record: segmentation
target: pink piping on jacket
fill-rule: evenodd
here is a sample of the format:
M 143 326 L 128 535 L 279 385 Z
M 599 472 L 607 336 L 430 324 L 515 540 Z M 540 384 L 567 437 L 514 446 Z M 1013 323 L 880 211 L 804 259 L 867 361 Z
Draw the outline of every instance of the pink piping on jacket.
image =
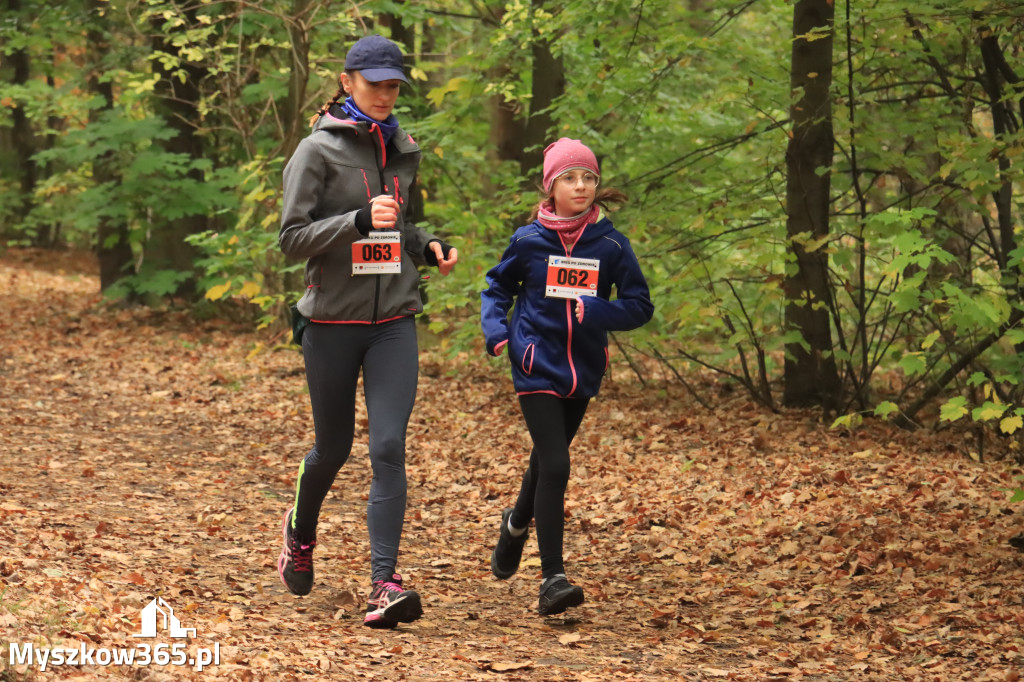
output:
M 363 324 L 367 325 L 380 324 L 400 319 L 408 316 L 402 315 L 398 315 L 388 319 L 379 320 L 375 322 L 363 320 L 323 320 L 311 319 L 310 322 L 325 324 Z
M 357 122 L 351 119 L 340 119 L 331 115 L 328 110 L 324 115 L 334 120 L 343 124 L 353 125 L 353 126 L 357 124 Z
M 521 364 L 522 369 L 526 374 L 530 374 L 532 371 L 532 367 L 534 358 L 535 344 L 530 344 L 524 353 Z M 529 357 L 529 363 L 527 367 L 527 357 Z
M 364 181 L 364 185 L 366 189 L 368 200 L 372 200 L 372 194 L 369 186 L 368 181 L 365 170 L 361 168 L 360 170 Z
M 572 344 L 573 326 L 574 318 L 571 299 L 566 299 L 566 307 L 568 334 L 567 345 L 567 356 L 572 377 L 572 387 L 566 396 L 570 396 L 574 393 L 577 386 L 577 377 L 572 356 Z
M 575 302 L 571 299 L 566 299 L 567 329 L 567 358 L 572 378 L 572 387 L 565 396 L 560 396 L 557 392 L 549 390 L 527 391 L 517 392 L 517 395 L 525 395 L 537 393 L 551 394 L 561 397 L 571 397 L 575 391 L 578 384 L 578 377 L 575 368 L 572 356 L 572 341 L 574 316 L 572 304 Z M 571 255 L 571 245 L 566 246 L 563 240 L 563 248 L 565 248 L 567 256 Z M 532 363 L 533 357 L 531 353 L 530 369 L 527 369 L 524 363 L 523 369 L 529 374 L 532 369 Z M 527 352 L 531 352 L 534 347 L 532 343 Z M 525 363 L 526 357 L 524 353 L 523 362 Z
M 382 159 L 381 168 L 385 168 L 387 160 L 386 157 L 386 148 L 381 129 L 376 123 L 371 125 L 370 132 L 371 134 L 376 132 L 377 134 L 381 149 L 382 155 Z
M 406 316 L 399 315 L 387 319 L 374 321 L 354 320 L 349 321 L 337 320 L 311 320 L 311 322 L 330 324 L 379 324 L 388 322 L 399 319 Z M 386 147 L 380 127 L 375 123 L 370 126 L 370 134 L 376 131 L 381 148 L 382 158 L 381 168 L 386 167 Z M 327 112 L 325 114 L 332 119 L 341 123 L 355 126 L 357 122 L 350 119 L 340 119 Z M 372 194 L 369 186 L 367 177 L 364 169 L 360 169 L 368 195 L 368 199 L 372 200 Z M 396 196 L 400 200 L 398 196 L 398 178 L 394 175 Z M 382 190 L 387 191 L 386 186 Z

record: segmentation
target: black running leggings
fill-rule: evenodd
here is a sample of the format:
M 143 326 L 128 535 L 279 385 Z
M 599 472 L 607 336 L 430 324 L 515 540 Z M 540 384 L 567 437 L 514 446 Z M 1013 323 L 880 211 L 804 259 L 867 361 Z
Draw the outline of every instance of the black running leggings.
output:
M 587 409 L 589 398 L 562 398 L 548 394 L 519 395 L 520 406 L 533 442 L 529 465 L 523 477 L 520 492 L 510 518 L 511 524 L 517 528 L 526 528 L 532 518 L 535 522 L 543 575 L 545 579 L 564 572 L 563 555 L 564 497 L 570 473 L 569 447 L 577 432 Z
M 338 472 L 349 457 L 354 437 L 357 382 L 361 370 L 369 425 L 368 444 L 372 472 L 367 507 L 367 522 L 370 543 L 372 581 L 391 580 L 396 567 L 405 513 L 407 490 L 405 463 L 406 432 L 417 392 L 418 348 L 414 317 L 406 317 L 377 325 L 345 324 L 310 324 L 303 333 L 303 349 L 315 430 L 315 444 L 302 463 L 297 483 L 293 526 L 299 537 L 314 537 L 322 504 Z M 350 500 L 360 492 L 349 490 L 343 493 Z

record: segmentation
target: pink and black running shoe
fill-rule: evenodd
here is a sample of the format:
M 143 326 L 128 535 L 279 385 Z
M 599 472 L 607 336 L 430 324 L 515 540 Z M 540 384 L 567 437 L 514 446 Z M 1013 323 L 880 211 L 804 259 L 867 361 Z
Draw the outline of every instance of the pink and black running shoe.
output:
M 416 591 L 403 589 L 402 580 L 400 574 L 393 574 L 391 581 L 375 581 L 369 599 L 364 622 L 364 626 L 380 629 L 391 629 L 396 627 L 398 623 L 406 623 L 414 621 L 421 617 L 422 611 L 421 599 Z

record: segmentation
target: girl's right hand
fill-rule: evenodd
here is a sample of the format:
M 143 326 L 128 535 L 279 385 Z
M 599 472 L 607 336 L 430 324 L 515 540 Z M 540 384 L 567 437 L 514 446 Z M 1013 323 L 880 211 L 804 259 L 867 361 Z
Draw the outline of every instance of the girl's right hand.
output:
M 396 227 L 399 210 L 399 206 L 396 200 L 389 195 L 380 195 L 371 199 L 371 217 L 373 229 L 392 229 Z

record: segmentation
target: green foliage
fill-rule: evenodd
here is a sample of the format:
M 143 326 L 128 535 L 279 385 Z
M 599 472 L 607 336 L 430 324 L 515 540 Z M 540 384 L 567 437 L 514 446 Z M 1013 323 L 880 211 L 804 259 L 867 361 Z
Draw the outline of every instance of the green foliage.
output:
M 164 295 L 195 274 L 205 299 L 249 301 L 261 311 L 261 324 L 272 324 L 297 294 L 300 263 L 286 263 L 276 246 L 281 166 L 307 115 L 334 93 L 345 48 L 360 34 L 402 24 L 414 83 L 403 90 L 396 113 L 424 150 L 419 181 L 428 227 L 459 248 L 460 263 L 451 276 L 426 280 L 430 326 L 450 353 L 481 352 L 477 312 L 486 273 L 540 197 L 533 189 L 540 169 L 522 175 L 518 158 L 500 158 L 493 139 L 500 106 L 519 125 L 538 112 L 531 96 L 533 48 L 547 42 L 564 67 L 565 89 L 548 111 L 554 123 L 548 137 L 580 137 L 599 154 L 605 185 L 623 189 L 631 199 L 612 219 L 631 240 L 649 280 L 657 311 L 651 324 L 629 336 L 630 345 L 676 373 L 708 369 L 741 384 L 754 398 L 771 407 L 783 377 L 786 346 L 806 342 L 785 325 L 786 277 L 797 270 L 786 235 L 786 159 L 790 105 L 791 3 L 746 3 L 738 8 L 654 0 L 567 0 L 562 3 L 374 0 L 347 5 L 310 0 L 300 23 L 290 0 L 254 4 L 134 0 L 89 15 L 84 3 L 71 0 L 28 9 L 0 27 L 3 55 L 28 50 L 35 71 L 27 84 L 0 83 L 0 136 L 11 126 L 13 106 L 27 114 L 38 134 L 40 175 L 28 213 L 18 214 L 19 187 L 9 152 L 0 152 L 0 213 L 8 240 L 26 244 L 52 232 L 74 246 L 93 246 L 102 221 L 125 227 L 136 258 L 132 274 L 112 293 Z M 845 383 L 837 426 L 855 426 L 866 417 L 915 421 L 923 403 L 938 407 L 938 419 L 1020 438 L 1024 413 L 1021 257 L 1014 226 L 1020 223 L 1024 133 L 997 117 L 1002 105 L 1019 112 L 1020 88 L 1002 79 L 1001 101 L 995 101 L 980 48 L 987 35 L 1002 49 L 1021 44 L 1024 22 L 994 0 L 973 0 L 969 12 L 944 0 L 925 0 L 894 14 L 889 3 L 836 7 L 832 116 L 836 151 L 830 172 L 832 207 L 829 237 L 795 241 L 829 258 L 831 299 L 819 302 L 831 317 L 835 360 Z M 194 215 L 210 216 L 211 228 L 187 239 L 200 253 L 191 274 L 165 268 L 149 250 L 175 219 Z M 177 116 L 185 115 L 204 148 L 199 158 L 167 150 Z M 94 73 L 114 86 L 115 107 L 99 116 L 84 84 Z M 194 112 L 168 114 L 173 99 L 166 79 L 196 87 Z M 290 92 L 306 73 L 299 125 L 293 125 Z M 99 56 L 82 26 L 110 35 L 109 52 Z M 1019 51 L 1001 50 L 1010 72 L 1023 73 Z M 308 58 L 297 53 L 296 36 L 308 39 Z
M 118 299 L 127 298 L 134 294 L 145 296 L 168 297 L 177 292 L 180 285 L 189 278 L 190 273 L 171 269 L 148 268 L 140 269 L 134 276 L 121 279 L 104 292 L 107 297 Z
M 230 228 L 218 231 L 207 231 L 188 237 L 189 242 L 203 253 L 196 263 L 203 273 L 200 283 L 207 299 L 214 301 L 234 297 L 258 307 L 262 314 L 259 320 L 260 327 L 267 326 L 283 316 L 283 311 L 294 296 L 282 288 L 282 275 L 300 270 L 301 263 L 287 264 L 283 255 L 277 247 L 277 230 L 280 218 L 278 182 L 283 159 L 256 159 L 240 168 L 244 174 L 237 183 L 238 203 L 237 221 Z
M 882 401 L 874 408 L 874 415 L 883 419 L 886 419 L 899 411 L 898 405 L 889 401 Z
M 1012 246 L 994 224 L 997 214 L 1020 216 L 1020 199 L 998 208 L 992 198 L 1004 179 L 1020 178 L 1017 165 L 1000 171 L 1000 157 L 1021 143 L 1020 130 L 998 132 L 992 103 L 986 96 L 977 22 L 988 23 L 1002 45 L 1015 44 L 1024 25 L 1001 18 L 993 3 L 980 2 L 973 18 L 951 11 L 944 2 L 927 2 L 910 9 L 902 22 L 884 22 L 872 7 L 855 7 L 848 46 L 843 25 L 837 33 L 848 68 L 836 71 L 836 130 L 839 155 L 833 168 L 833 193 L 840 198 L 833 219 L 836 249 L 831 259 L 838 283 L 836 329 L 850 351 L 849 375 L 859 372 L 858 384 L 868 387 L 875 371 L 898 369 L 904 379 L 884 401 L 915 412 L 931 396 L 939 397 L 941 421 L 969 421 L 1004 434 L 1017 430 L 1014 408 L 1020 401 L 1018 382 L 1022 359 L 1013 340 L 1015 312 L 1021 309 Z M 872 397 L 866 390 L 851 394 L 851 402 L 866 406 Z M 969 366 L 984 382 L 971 382 L 954 368 Z
M 155 142 L 173 135 L 162 121 L 152 118 L 134 119 L 125 117 L 121 112 L 103 112 L 96 123 L 70 132 L 62 138 L 59 147 L 41 152 L 36 157 L 39 162 L 58 162 L 67 169 L 53 175 L 46 189 L 50 204 L 45 208 L 46 218 L 62 216 L 69 231 L 69 240 L 87 245 L 97 224 L 104 220 L 120 221 L 139 226 L 137 230 L 151 229 L 152 224 L 208 210 L 215 203 L 219 193 L 219 185 L 192 178 L 193 171 L 203 173 L 210 170 L 210 164 L 203 160 L 193 160 L 184 155 L 163 151 Z M 101 185 L 80 182 L 91 177 L 93 168 L 102 163 L 115 178 Z
M 104 293 L 110 297 L 147 296 L 166 297 L 174 294 L 191 273 L 151 264 L 147 244 L 150 235 L 183 216 L 213 214 L 230 208 L 231 196 L 225 191 L 235 184 L 234 173 L 228 171 L 214 172 L 208 161 L 166 151 L 157 143 L 173 134 L 163 121 L 152 117 L 134 118 L 121 111 L 102 111 L 92 124 L 68 132 L 55 147 L 36 154 L 37 161 L 61 167 L 37 187 L 35 207 L 20 227 L 29 235 L 43 225 L 60 225 L 64 240 L 79 248 L 88 248 L 94 243 L 99 224 L 118 223 L 128 226 L 127 235 L 136 260 L 136 268 Z M 100 183 L 93 180 L 94 170 L 102 165 L 107 181 Z
M 1024 476 L 1017 476 L 1014 480 L 1022 482 L 1022 486 L 1012 490 L 1009 500 L 1012 503 L 1020 503 L 1024 502 Z

